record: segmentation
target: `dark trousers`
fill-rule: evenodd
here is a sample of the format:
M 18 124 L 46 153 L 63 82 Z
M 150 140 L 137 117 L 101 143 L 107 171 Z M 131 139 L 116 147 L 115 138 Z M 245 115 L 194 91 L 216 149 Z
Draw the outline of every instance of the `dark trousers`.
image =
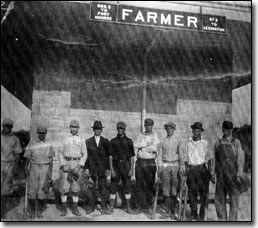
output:
M 102 209 L 107 207 L 107 189 L 106 176 L 102 176 L 104 177 L 98 177 L 98 185 L 100 193 L 101 203 L 101 207 Z M 89 189 L 88 194 L 90 201 L 89 203 L 91 208 L 94 209 L 95 209 L 96 205 L 96 188 L 95 188 L 97 181 L 97 177 L 91 176 L 93 177 L 91 177 L 94 182 L 94 186 L 93 187 Z
M 221 171 L 217 173 L 217 181 L 215 195 L 215 204 L 218 220 L 222 221 L 226 221 L 228 220 L 227 216 L 226 199 L 227 194 L 229 195 L 230 201 L 229 221 L 237 221 L 239 198 L 240 194 L 237 187 L 233 181 L 232 182 L 232 178 L 230 178 L 223 174 L 223 173 L 222 169 Z
M 146 194 L 146 199 L 147 207 L 151 207 L 153 202 L 154 191 L 153 190 L 155 182 L 155 177 L 157 168 L 156 167 L 155 160 L 153 159 L 140 159 L 138 158 L 136 162 L 135 175 L 136 173 L 136 190 L 137 198 L 138 208 L 143 209 L 144 199 L 144 198 Z
M 202 219 L 204 218 L 205 210 L 205 206 L 208 198 L 207 197 L 209 187 L 210 175 L 205 165 L 202 165 L 198 166 L 191 166 L 187 167 L 187 183 L 189 191 L 189 195 L 191 211 L 191 215 L 193 216 L 197 216 L 197 197 L 199 191 L 200 199 L 200 203 L 201 203 L 199 215 L 201 220 Z
M 244 172 L 247 172 L 245 173 L 249 172 L 249 169 L 251 172 L 251 168 L 252 164 L 251 163 L 252 159 L 251 155 L 245 155 L 245 159 Z
M 131 181 L 129 176 L 128 175 L 130 168 L 130 161 L 120 161 L 122 162 L 117 161 L 119 162 L 114 162 L 113 167 L 116 174 L 116 177 L 111 177 L 111 194 L 115 194 L 118 190 L 118 185 L 120 181 L 121 180 L 122 180 L 123 190 L 124 193 L 127 194 L 131 193 Z

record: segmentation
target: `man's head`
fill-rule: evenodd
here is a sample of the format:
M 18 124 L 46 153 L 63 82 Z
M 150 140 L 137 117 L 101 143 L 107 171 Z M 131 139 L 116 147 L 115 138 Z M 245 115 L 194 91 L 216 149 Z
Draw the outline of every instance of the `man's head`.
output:
M 70 123 L 70 131 L 72 135 L 76 135 L 78 133 L 79 127 L 79 122 L 76 120 L 72 120 Z
M 47 132 L 47 128 L 42 126 L 38 126 L 37 131 L 38 137 L 40 141 L 41 141 L 45 140 Z
M 233 124 L 231 121 L 224 121 L 222 125 L 222 131 L 225 137 L 226 136 L 230 136 L 232 134 Z
M 95 121 L 93 126 L 92 126 L 94 133 L 95 136 L 100 136 L 103 128 L 104 128 L 102 125 L 101 121 Z
M 175 130 L 176 130 L 176 125 L 171 121 L 167 122 L 169 123 L 164 124 L 164 127 L 167 133 L 167 136 L 172 136 L 173 135 Z
M 153 124 L 154 126 L 154 121 L 152 119 L 148 118 L 146 120 L 145 118 L 144 125 L 145 129 L 145 133 L 151 133 L 152 132 Z
M 5 118 L 7 119 L 4 119 L 2 123 L 3 131 L 4 134 L 10 134 L 12 130 L 13 126 L 13 121 L 9 118 Z
M 126 124 L 125 122 L 121 121 L 119 121 L 116 126 L 117 127 L 117 131 L 119 136 L 123 136 L 125 134 Z
M 202 127 L 202 123 L 198 122 L 196 122 L 192 125 L 191 126 L 192 131 L 193 135 L 194 140 L 195 139 L 199 139 L 201 138 L 201 134 L 204 130 Z

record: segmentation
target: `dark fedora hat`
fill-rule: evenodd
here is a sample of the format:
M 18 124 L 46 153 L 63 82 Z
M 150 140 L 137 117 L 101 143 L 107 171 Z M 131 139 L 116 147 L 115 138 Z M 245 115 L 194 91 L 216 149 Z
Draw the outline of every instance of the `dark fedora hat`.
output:
M 233 129 L 233 123 L 230 121 L 224 121 L 222 125 L 222 128 L 230 130 L 231 129 Z
M 95 121 L 93 126 L 91 127 L 94 129 L 100 129 L 104 128 L 102 125 L 101 121 Z
M 204 129 L 202 127 L 202 123 L 198 122 L 195 122 L 192 126 L 191 124 L 191 128 L 194 129 L 201 129 L 199 130 L 204 131 Z

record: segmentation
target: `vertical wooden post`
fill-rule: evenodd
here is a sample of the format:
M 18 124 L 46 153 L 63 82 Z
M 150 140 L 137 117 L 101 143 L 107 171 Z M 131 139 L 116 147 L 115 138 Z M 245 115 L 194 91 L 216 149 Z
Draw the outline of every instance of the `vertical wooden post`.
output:
M 146 52 L 144 59 L 144 72 L 143 83 L 142 98 L 142 102 L 141 119 L 141 129 L 143 133 L 144 131 L 144 121 L 146 117 L 146 105 L 147 89 L 147 61 L 148 53 Z

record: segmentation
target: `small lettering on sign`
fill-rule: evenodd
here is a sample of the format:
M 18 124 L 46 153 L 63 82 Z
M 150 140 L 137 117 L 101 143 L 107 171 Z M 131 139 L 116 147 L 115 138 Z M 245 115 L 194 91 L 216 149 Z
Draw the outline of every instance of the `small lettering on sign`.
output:
M 226 33 L 226 18 L 221 16 L 207 15 L 196 14 L 192 13 L 171 11 L 165 10 L 153 9 L 138 7 L 111 4 L 103 3 L 91 2 L 90 19 L 94 20 L 107 21 L 119 23 L 123 23 L 135 25 L 140 25 L 160 27 L 170 28 L 171 29 L 176 28 L 189 30 L 217 32 Z

